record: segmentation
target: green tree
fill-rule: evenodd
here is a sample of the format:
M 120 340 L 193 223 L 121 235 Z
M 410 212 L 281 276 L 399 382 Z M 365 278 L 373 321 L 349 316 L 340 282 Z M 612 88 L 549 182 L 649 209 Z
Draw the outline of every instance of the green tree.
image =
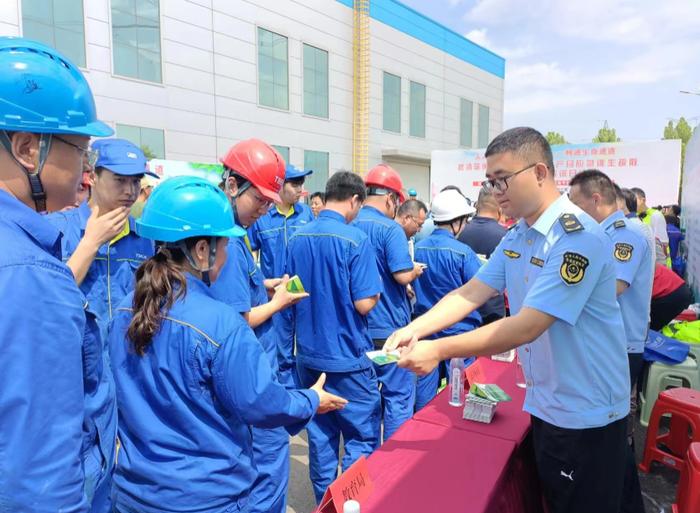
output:
M 549 131 L 545 136 L 550 145 L 567 144 L 568 142 L 563 135 L 557 132 Z
M 621 139 L 617 136 L 615 128 L 609 128 L 607 121 L 605 121 L 603 127 L 598 131 L 598 135 L 594 138 L 593 138 L 592 142 L 596 143 L 600 143 L 621 142 Z
M 686 148 L 688 142 L 698 128 L 697 125 L 694 130 L 683 116 L 681 117 L 674 126 L 673 120 L 669 120 L 664 129 L 663 138 L 664 140 L 673 139 L 681 139 L 681 182 L 682 184 L 683 171 Z
M 145 145 L 143 145 L 140 147 L 144 154 L 147 160 L 158 158 L 156 154 L 151 150 L 149 146 Z

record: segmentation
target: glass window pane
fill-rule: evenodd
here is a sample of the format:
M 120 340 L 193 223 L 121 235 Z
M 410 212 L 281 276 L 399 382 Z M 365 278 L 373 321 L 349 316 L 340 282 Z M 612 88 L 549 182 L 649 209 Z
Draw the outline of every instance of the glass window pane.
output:
M 473 145 L 472 129 L 473 121 L 473 102 L 465 99 L 460 99 L 460 145 L 471 148 Z
M 410 82 L 410 120 L 409 135 L 417 137 L 425 137 L 425 119 L 426 97 L 426 90 L 424 85 L 414 82 Z
M 303 53 L 304 61 L 304 75 L 303 79 L 304 89 L 304 112 L 305 114 L 328 118 L 328 52 L 305 44 Z
M 383 87 L 383 129 L 386 130 L 400 133 L 401 129 L 401 117 L 400 113 L 401 107 L 401 81 L 400 77 L 384 72 Z
M 22 14 L 23 36 L 28 38 L 35 39 L 56 48 L 79 66 L 84 67 L 86 63 L 85 54 L 85 35 L 83 11 L 83 0 L 22 0 Z
M 149 149 L 152 154 L 157 158 L 165 159 L 164 132 L 163 130 L 147 128 L 140 128 L 141 134 L 140 147 Z
M 324 192 L 326 183 L 329 177 L 329 153 L 309 150 L 304 150 L 304 169 L 309 169 L 314 170 L 312 174 L 306 177 L 304 188 L 311 193 L 318 191 Z
M 138 77 L 138 53 L 137 48 L 133 46 L 115 43 L 114 46 L 114 72 L 119 75 L 134 77 Z
M 290 160 L 290 148 L 285 146 L 273 145 L 272 145 L 282 156 L 284 159 L 286 164 L 290 163 L 289 158 Z
M 117 74 L 154 82 L 162 82 L 161 62 L 159 5 L 158 0 L 112 0 L 111 7 L 114 50 L 114 72 Z
M 479 105 L 478 135 L 478 147 L 483 148 L 487 147 L 489 140 L 489 118 L 490 110 L 488 106 Z
M 126 139 L 136 144 L 140 144 L 140 131 L 139 127 L 131 126 L 132 125 L 116 124 L 116 136 L 120 138 Z
M 259 104 L 268 106 L 288 110 L 289 106 L 288 91 L 288 41 L 286 37 L 274 33 L 258 27 L 258 76 Z
M 157 53 L 139 49 L 138 53 L 139 57 L 138 62 L 138 74 L 140 79 L 156 82 L 161 82 L 161 72 L 159 54 Z

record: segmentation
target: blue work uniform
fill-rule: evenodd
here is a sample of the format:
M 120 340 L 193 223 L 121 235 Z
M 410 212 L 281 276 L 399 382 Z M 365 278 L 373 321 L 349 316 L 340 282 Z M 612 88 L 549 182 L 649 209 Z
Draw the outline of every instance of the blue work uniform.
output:
M 511 311 L 515 315 L 524 307 L 541 311 L 555 318 L 553 324 L 537 339 L 518 348 L 518 355 L 522 363 L 527 385 L 524 409 L 539 419 L 560 428 L 579 429 L 601 427 L 625 418 L 629 411 L 629 390 L 630 384 L 624 327 L 616 297 L 616 277 L 611 240 L 594 220 L 562 195 L 529 227 L 523 218 L 507 234 L 477 275 L 477 279 L 499 292 L 507 288 Z
M 654 271 L 653 262 L 650 255 L 653 248 L 650 248 L 641 226 L 629 222 L 621 211 L 616 211 L 603 221 L 601 225 L 614 244 L 613 253 L 617 279 L 626 283 L 628 287 L 618 298 L 626 333 L 628 353 L 643 353 L 647 336 L 650 313 L 651 295 Z
M 271 206 L 267 214 L 258 219 L 248 231 L 251 250 L 260 252 L 259 261 L 263 276 L 267 278 L 277 278 L 282 276 L 285 272 L 287 246 L 290 238 L 298 227 L 305 225 L 314 220 L 313 214 L 310 208 L 302 203 L 296 203 L 288 213 L 282 213 L 276 205 Z M 275 314 L 272 319 L 277 336 L 280 381 L 286 386 L 295 387 L 296 376 L 294 353 L 294 337 L 292 309 L 285 309 Z
M 0 253 L 0 296 L 2 355 L 0 359 L 0 497 L 0 512 L 30 511 L 40 513 L 85 513 L 88 509 L 81 456 L 91 448 L 84 445 L 85 385 L 83 342 L 86 328 L 85 301 L 70 270 L 61 261 L 60 232 L 37 213 L 4 191 L 0 189 L 0 238 L 3 242 L 3 249 Z
M 93 513 L 106 513 L 111 511 L 110 500 L 111 477 L 116 449 L 116 434 L 115 393 L 108 352 L 105 346 L 108 326 L 114 312 L 124 296 L 133 290 L 136 270 L 143 261 L 153 255 L 153 242 L 136 235 L 134 219 L 130 216 L 121 233 L 100 247 L 80 287 L 87 300 L 90 312 L 96 317 L 104 360 L 98 368 L 100 381 L 96 385 L 96 389 L 86 394 L 87 420 L 92 416 L 94 424 L 100 427 L 98 431 L 103 461 L 94 456 L 86 460 L 86 485 L 90 491 L 90 479 L 87 468 L 107 469 L 104 476 L 96 478 L 92 508 Z M 86 201 L 76 208 L 50 214 L 46 217 L 63 235 L 61 242 L 63 262 L 68 261 L 84 236 L 91 209 Z M 95 475 L 101 475 L 94 470 Z
M 353 224 L 367 235 L 376 256 L 378 269 L 383 286 L 381 297 L 367 317 L 370 334 L 377 348 L 381 348 L 388 337 L 396 330 L 409 324 L 411 308 L 406 288 L 394 280 L 393 273 L 404 271 L 412 271 L 414 266 L 409 250 L 406 235 L 400 225 L 372 206 L 363 206 Z M 415 377 L 411 372 L 394 365 L 375 366 L 379 381 L 383 407 L 384 439 L 388 439 L 399 427 L 413 415 L 415 400 Z
M 258 470 L 258 479 L 251 493 L 248 506 L 251 512 L 285 512 L 289 472 L 289 437 L 287 431 L 281 427 L 270 428 L 262 427 L 253 427 L 253 440 L 254 462 Z M 241 315 L 250 312 L 252 308 L 268 303 L 268 297 L 262 273 L 256 264 L 244 238 L 229 238 L 227 260 L 218 277 L 211 287 L 211 293 L 214 298 L 228 305 Z M 272 320 L 268 319 L 253 330 L 268 358 L 269 365 L 273 370 L 278 382 L 278 353 L 277 336 Z
M 416 261 L 427 264 L 427 269 L 414 283 L 416 296 L 415 315 L 421 315 L 427 312 L 446 295 L 471 280 L 482 266 L 478 258 L 470 247 L 460 242 L 446 229 L 437 227 L 429 236 L 416 245 L 415 254 Z M 439 368 L 435 368 L 430 374 L 418 378 L 416 386 L 416 410 L 420 410 L 436 395 L 439 383 Z M 437 338 L 455 335 L 473 330 L 481 325 L 481 315 L 475 310 L 462 320 L 430 337 Z
M 161 325 L 143 357 L 136 354 L 125 334 L 132 319 L 131 295 L 127 296 L 115 317 L 110 331 L 109 344 L 116 384 L 119 409 L 119 434 L 122 446 L 115 478 L 114 502 L 118 513 L 153 513 L 167 511 L 196 511 L 204 513 L 230 513 L 249 510 L 250 494 L 258 478 L 252 445 L 254 433 L 250 426 L 265 428 L 284 426 L 289 434 L 296 434 L 314 414 L 319 404 L 318 395 L 312 391 L 288 391 L 277 382 L 267 356 L 242 316 L 231 314 L 230 307 L 214 299 L 209 288 L 199 279 L 188 274 L 186 297 L 177 300 L 164 317 Z
M 342 432 L 345 452 L 342 463 L 343 471 L 361 456 L 371 454 L 379 445 L 380 423 L 380 398 L 376 374 L 372 363 L 365 353 L 373 348 L 366 317 L 358 314 L 353 302 L 378 295 L 382 289 L 374 252 L 366 235 L 358 228 L 347 225 L 343 216 L 331 210 L 322 210 L 315 221 L 297 230 L 290 240 L 287 261 L 288 271 L 299 276 L 310 297 L 294 306 L 297 349 L 297 370 L 302 387 L 312 385 L 323 371 L 327 373 L 326 390 L 346 398 L 349 402 L 344 409 L 314 418 L 308 426 L 310 474 L 316 500 L 320 501 L 326 489 L 336 478 L 339 459 L 339 445 Z
M 106 330 L 115 310 L 125 295 L 133 290 L 135 272 L 142 262 L 154 254 L 153 242 L 136 234 L 134 219 L 130 216 L 124 230 L 111 241 L 101 246 L 83 281 L 80 286 L 98 319 L 103 334 L 106 338 Z M 79 207 L 65 211 L 53 213 L 46 217 L 62 232 L 62 252 L 64 261 L 68 261 L 84 236 L 87 222 L 91 214 L 91 209 L 87 202 L 83 202 Z

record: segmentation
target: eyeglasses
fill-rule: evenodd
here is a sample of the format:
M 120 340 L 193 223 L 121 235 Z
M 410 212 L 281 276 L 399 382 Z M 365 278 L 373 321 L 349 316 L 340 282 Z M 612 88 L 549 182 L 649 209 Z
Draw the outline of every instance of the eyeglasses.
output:
M 94 167 L 96 163 L 99 156 L 99 152 L 95 150 L 88 149 L 75 144 L 61 137 L 54 134 L 51 139 L 56 139 L 65 144 L 74 147 L 87 157 L 87 160 L 90 167 Z
M 424 222 L 418 222 L 414 216 L 412 215 L 408 215 L 410 216 L 406 216 L 417 226 L 418 229 L 422 229 L 423 226 L 425 222 L 425 220 L 422 221 Z
M 488 180 L 482 182 L 482 187 L 487 190 L 490 191 L 496 190 L 502 193 L 508 190 L 508 181 L 517 175 L 524 172 L 537 165 L 539 163 L 533 163 L 522 169 L 511 174 L 507 176 Z

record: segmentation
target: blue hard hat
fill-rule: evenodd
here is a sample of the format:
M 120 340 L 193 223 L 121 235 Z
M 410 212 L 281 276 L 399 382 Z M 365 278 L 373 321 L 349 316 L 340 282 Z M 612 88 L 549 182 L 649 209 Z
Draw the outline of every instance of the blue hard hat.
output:
M 309 170 L 300 169 L 290 164 L 287 164 L 285 172 L 285 181 L 293 180 L 305 177 L 313 173 L 313 171 L 309 169 Z
M 118 175 L 126 176 L 143 175 L 147 174 L 158 178 L 157 174 L 147 169 L 147 165 L 146 158 L 142 150 L 137 146 L 129 141 L 124 139 L 111 138 L 95 140 L 92 144 L 92 149 L 98 152 L 98 158 L 95 164 L 96 168 L 103 167 Z
M 136 231 L 139 236 L 152 240 L 170 243 L 193 237 L 243 237 L 247 232 L 235 224 L 232 207 L 229 199 L 221 190 L 205 179 L 192 176 L 179 176 L 166 180 L 155 189 L 145 204 L 141 218 L 136 221 Z
M 0 130 L 79 135 L 101 137 L 113 135 L 113 129 L 97 119 L 94 98 L 87 81 L 76 65 L 55 49 L 30 39 L 2 36 L 0 40 Z
M 407 190 L 409 197 L 417 197 L 417 191 L 413 188 L 411 188 Z

